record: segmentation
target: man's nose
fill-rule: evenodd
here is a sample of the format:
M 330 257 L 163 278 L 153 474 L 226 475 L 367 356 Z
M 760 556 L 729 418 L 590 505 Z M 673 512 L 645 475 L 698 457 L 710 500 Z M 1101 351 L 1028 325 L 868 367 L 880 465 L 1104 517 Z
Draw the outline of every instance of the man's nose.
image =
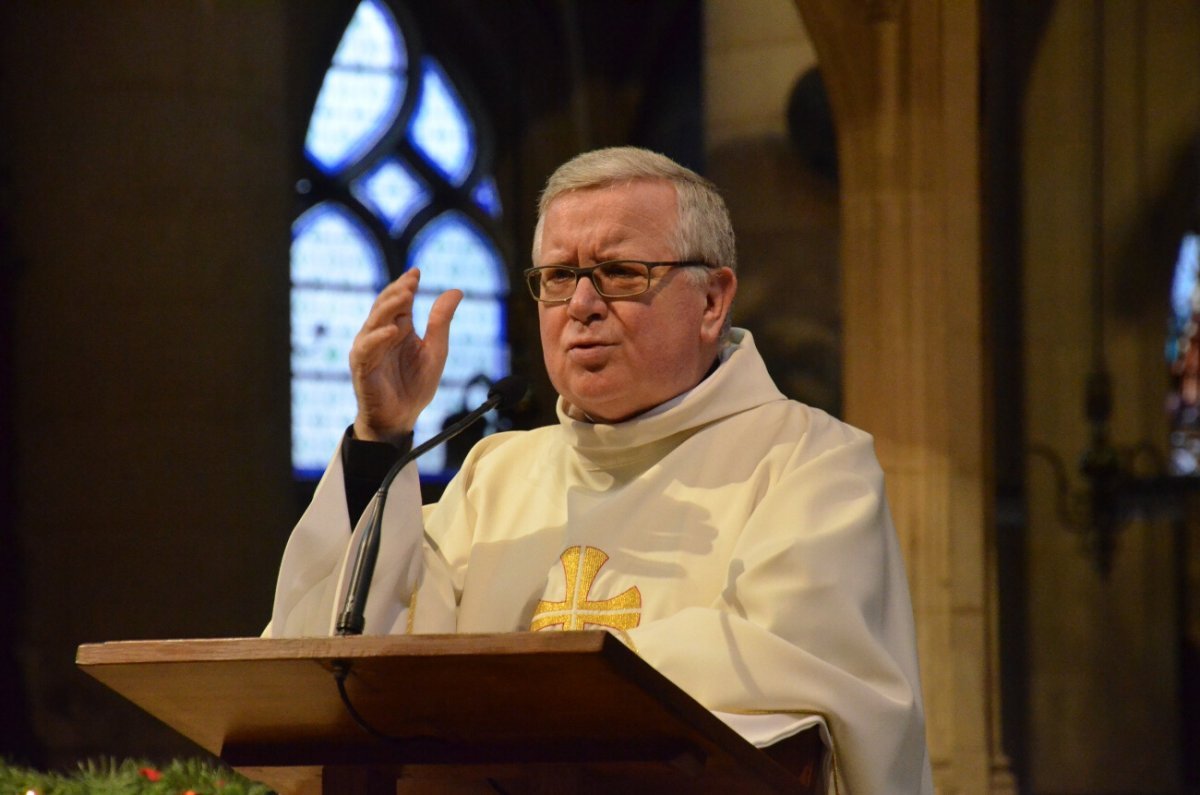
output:
M 574 293 L 568 303 L 568 313 L 574 319 L 582 321 L 595 317 L 602 317 L 607 311 L 607 302 L 598 292 L 591 278 L 582 274 L 578 280 Z

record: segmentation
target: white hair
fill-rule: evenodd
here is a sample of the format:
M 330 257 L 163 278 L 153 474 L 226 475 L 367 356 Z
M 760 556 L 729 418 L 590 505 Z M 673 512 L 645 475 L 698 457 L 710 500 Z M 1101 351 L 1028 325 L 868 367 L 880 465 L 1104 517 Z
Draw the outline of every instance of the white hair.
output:
M 540 198 L 532 250 L 534 265 L 539 264 L 544 219 L 549 206 L 557 197 L 566 192 L 628 183 L 640 180 L 665 180 L 675 188 L 678 219 L 672 245 L 677 260 L 702 262 L 715 267 L 727 267 L 736 271 L 736 251 L 734 234 L 726 205 L 713 184 L 691 170 L 658 153 L 635 147 L 612 147 L 580 154 L 559 167 L 549 178 Z M 705 271 L 686 269 L 698 285 L 704 283 L 708 277 Z

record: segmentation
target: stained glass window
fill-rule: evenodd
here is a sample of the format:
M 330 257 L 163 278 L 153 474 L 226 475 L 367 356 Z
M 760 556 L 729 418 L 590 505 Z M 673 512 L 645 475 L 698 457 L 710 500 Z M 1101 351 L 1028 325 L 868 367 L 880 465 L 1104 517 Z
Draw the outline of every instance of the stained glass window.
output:
M 391 157 L 381 162 L 352 185 L 352 190 L 356 197 L 388 224 L 389 232 L 393 235 L 401 234 L 416 213 L 429 203 L 432 195 L 426 183 L 418 176 L 399 158 Z
M 455 185 L 461 185 L 470 173 L 475 157 L 474 134 L 473 127 L 457 94 L 441 69 L 432 58 L 426 57 L 422 63 L 422 94 L 417 110 L 412 119 L 409 135 L 423 156 Z
M 379 290 L 409 267 L 421 267 L 423 279 L 414 309 L 415 326 L 423 334 L 432 301 L 444 290 L 457 287 L 466 293 L 451 328 L 450 356 L 435 400 L 422 414 L 415 432 L 417 444 L 442 428 L 447 418 L 475 401 L 480 387 L 509 373 L 505 302 L 508 291 L 507 267 L 494 238 L 494 223 L 502 214 L 496 182 L 479 156 L 478 125 L 453 80 L 433 54 L 414 52 L 415 31 L 405 29 L 398 9 L 383 0 L 364 0 L 358 6 L 334 54 L 317 97 L 305 139 L 305 154 L 313 170 L 301 182 L 307 205 L 293 224 L 291 258 L 292 461 L 297 477 L 314 478 L 321 474 L 356 410 L 348 369 L 349 347 Z M 448 476 L 443 452 L 435 450 L 420 461 L 422 476 Z
M 1177 475 L 1200 475 L 1200 232 L 1194 231 L 1184 235 L 1178 250 L 1172 285 L 1170 324 L 1166 348 L 1166 354 L 1173 385 L 1168 401 L 1171 424 L 1170 446 L 1171 450 L 1170 472 Z
M 402 36 L 394 17 L 382 3 L 368 0 L 359 5 L 339 45 L 318 95 L 306 137 L 305 150 L 310 160 L 328 174 L 336 173 L 357 161 L 387 132 L 398 116 L 407 86 L 407 54 Z

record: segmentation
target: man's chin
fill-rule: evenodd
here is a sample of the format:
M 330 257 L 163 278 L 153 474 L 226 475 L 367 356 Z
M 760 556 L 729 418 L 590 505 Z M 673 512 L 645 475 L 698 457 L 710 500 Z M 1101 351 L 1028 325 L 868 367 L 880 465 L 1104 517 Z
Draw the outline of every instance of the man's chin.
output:
M 603 400 L 596 396 L 582 395 L 578 393 L 563 394 L 564 409 L 568 416 L 576 420 L 609 424 L 621 421 L 613 411 L 609 401 Z
M 564 396 L 564 410 L 572 419 L 605 424 L 616 424 L 633 419 L 654 406 L 638 407 L 623 403 L 612 401 L 590 400 L 586 398 L 572 399 Z

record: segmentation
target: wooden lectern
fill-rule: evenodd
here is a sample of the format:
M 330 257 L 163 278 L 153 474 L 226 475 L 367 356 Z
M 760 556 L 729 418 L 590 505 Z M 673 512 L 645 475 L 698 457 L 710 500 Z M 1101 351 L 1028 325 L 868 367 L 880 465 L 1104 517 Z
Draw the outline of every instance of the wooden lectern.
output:
M 234 767 L 284 793 L 341 793 L 351 795 L 441 792 L 563 793 L 668 792 L 711 793 L 822 792 L 823 745 L 813 728 L 775 748 L 776 758 L 755 748 L 605 631 L 507 634 L 137 641 L 82 645 L 76 662 L 84 671 Z M 373 735 L 356 723 L 340 697 L 333 670 L 348 663 L 347 696 L 365 723 L 386 737 Z

